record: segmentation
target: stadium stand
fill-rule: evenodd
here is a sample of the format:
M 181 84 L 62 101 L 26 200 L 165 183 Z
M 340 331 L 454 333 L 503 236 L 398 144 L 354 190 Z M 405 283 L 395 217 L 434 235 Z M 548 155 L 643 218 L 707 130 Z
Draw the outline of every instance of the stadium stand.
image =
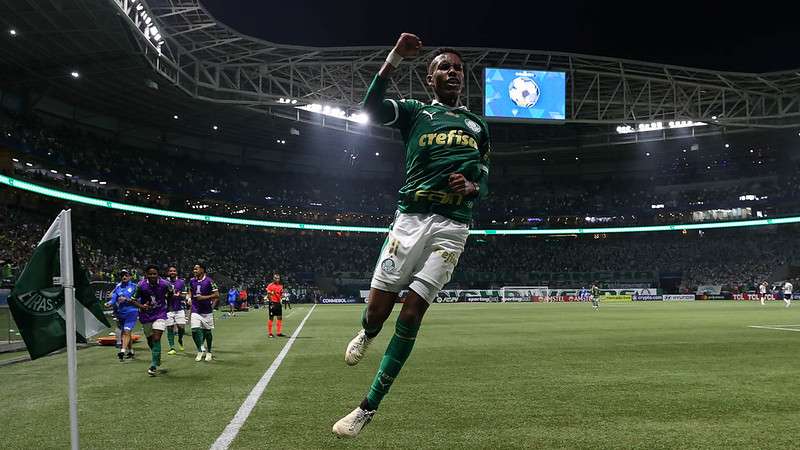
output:
M 112 280 L 117 270 L 127 267 L 141 268 L 152 263 L 162 267 L 176 263 L 187 276 L 193 264 L 203 262 L 228 284 L 262 290 L 266 274 L 278 268 L 285 272 L 289 286 L 306 291 L 322 288 L 325 294 L 352 294 L 369 279 L 383 236 L 376 234 L 283 231 L 218 224 L 202 224 L 171 219 L 111 212 L 84 207 L 74 207 L 78 250 L 95 280 Z M 752 233 L 747 240 L 735 239 L 739 230 L 712 230 L 705 232 L 613 236 L 517 237 L 471 237 L 449 288 L 499 288 L 504 285 L 535 284 L 555 287 L 575 285 L 574 281 L 557 279 L 556 273 L 583 272 L 644 272 L 652 274 L 649 279 L 638 280 L 643 285 L 656 287 L 664 274 L 678 274 L 680 292 L 692 292 L 700 285 L 710 284 L 719 285 L 732 292 L 745 292 L 764 279 L 773 279 L 796 264 L 794 256 L 800 252 L 800 240 L 795 229 L 782 228 Z M 0 207 L 0 266 L 10 262 L 15 270 L 26 260 L 57 209 L 56 203 L 39 202 L 33 210 L 19 193 L 13 205 Z M 554 274 L 552 279 L 531 279 L 531 272 Z M 603 281 L 615 285 L 624 280 L 611 278 Z
M 173 155 L 127 145 L 72 124 L 47 123 L 36 115 L 23 117 L 6 111 L 0 117 L 0 144 L 11 150 L 14 176 L 72 192 L 147 206 L 236 217 L 349 225 L 386 226 L 393 220 L 395 185 L 375 179 L 307 176 L 301 172 L 265 173 L 257 167 L 211 164 L 179 150 Z M 751 142 L 706 146 L 702 152 L 679 147 L 655 156 L 644 167 L 628 156 L 621 171 L 595 163 L 582 167 L 561 154 L 553 156 L 541 176 L 506 176 L 508 162 L 498 162 L 489 198 L 480 209 L 474 225 L 487 228 L 512 228 L 679 223 L 719 219 L 714 210 L 735 213 L 722 219 L 798 214 L 799 164 L 779 142 L 774 147 Z M 368 280 L 382 236 L 265 230 L 228 226 L 225 233 L 218 233 L 219 225 L 199 227 L 195 224 L 80 208 L 75 221 L 80 232 L 79 249 L 95 279 L 109 279 L 118 268 L 177 263 L 185 271 L 197 260 L 220 268 L 220 276 L 230 283 L 260 290 L 264 274 L 279 267 L 289 275 L 289 282 L 304 289 L 321 285 L 328 294 L 351 293 Z M 471 288 L 536 282 L 558 287 L 559 280 L 531 280 L 526 272 L 644 271 L 680 274 L 679 290 L 688 292 L 703 284 L 722 284 L 730 291 L 744 291 L 793 263 L 791 256 L 798 249 L 792 228 L 755 234 L 744 242 L 731 238 L 737 231 L 650 236 L 645 241 L 633 235 L 547 238 L 473 237 L 449 288 Z M 1 266 L 25 261 L 51 216 L 29 206 L 21 193 L 4 193 Z M 36 199 L 48 209 L 56 210 L 53 203 Z M 659 286 L 656 275 L 644 284 Z M 93 227 L 98 221 L 112 226 Z
M 165 155 L 157 151 L 131 147 L 74 126 L 47 126 L 35 116 L 23 118 L 4 113 L 0 143 L 13 149 L 17 175 L 36 182 L 55 184 L 61 188 L 126 202 L 189 211 L 200 209 L 217 215 L 244 214 L 250 217 L 279 220 L 384 226 L 390 223 L 394 210 L 397 180 L 387 183 L 381 179 L 354 179 L 343 176 L 318 177 L 296 172 L 265 173 L 260 168 L 227 164 L 211 164 L 181 152 L 166 155 L 169 164 L 152 164 L 147 161 L 164 161 Z M 493 173 L 490 195 L 479 210 L 476 225 L 497 228 L 656 224 L 704 220 L 691 215 L 694 211 L 753 207 L 773 217 L 798 212 L 796 201 L 800 190 L 799 164 L 784 151 L 768 146 L 742 143 L 732 150 L 721 145 L 706 151 L 689 151 L 679 145 L 673 152 L 653 157 L 654 163 L 643 169 L 630 164 L 622 171 L 604 169 L 600 164 L 584 169 L 565 159 L 552 161 L 552 174 L 545 168 L 543 176 L 507 177 L 501 164 Z M 756 214 L 749 210 L 741 218 Z

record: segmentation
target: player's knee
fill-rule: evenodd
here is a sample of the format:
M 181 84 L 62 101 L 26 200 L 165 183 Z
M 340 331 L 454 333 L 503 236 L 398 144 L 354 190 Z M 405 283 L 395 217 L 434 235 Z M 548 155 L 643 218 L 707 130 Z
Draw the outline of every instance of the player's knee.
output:
M 420 325 L 423 317 L 428 306 L 427 302 L 417 296 L 408 295 L 406 302 L 400 312 L 398 318 L 409 325 L 418 326 Z
M 407 295 L 402 309 L 400 313 L 399 318 L 408 323 L 417 325 L 421 322 L 422 318 L 427 310 L 433 297 L 438 293 L 438 289 L 433 284 L 420 280 L 416 279 L 409 287 L 411 292 Z
M 397 299 L 397 293 L 372 289 L 370 293 L 370 299 L 366 309 L 367 321 L 370 323 L 383 323 L 391 313 Z

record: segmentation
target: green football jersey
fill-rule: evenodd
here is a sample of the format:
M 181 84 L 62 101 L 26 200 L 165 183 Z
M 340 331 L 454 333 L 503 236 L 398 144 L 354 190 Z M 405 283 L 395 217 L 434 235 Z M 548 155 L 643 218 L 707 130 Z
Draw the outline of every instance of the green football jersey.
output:
M 405 180 L 399 192 L 398 210 L 405 213 L 435 213 L 466 224 L 471 219 L 476 200 L 485 197 L 488 193 L 489 158 L 491 150 L 488 127 L 481 117 L 463 107 L 450 107 L 435 101 L 431 105 L 408 99 L 396 101 L 383 99 L 387 80 L 376 76 L 367 93 L 365 108 L 372 118 L 386 125 L 396 127 L 401 133 L 406 151 L 405 160 Z M 458 172 L 468 180 L 479 184 L 479 193 L 466 197 L 452 191 L 449 187 L 449 176 Z

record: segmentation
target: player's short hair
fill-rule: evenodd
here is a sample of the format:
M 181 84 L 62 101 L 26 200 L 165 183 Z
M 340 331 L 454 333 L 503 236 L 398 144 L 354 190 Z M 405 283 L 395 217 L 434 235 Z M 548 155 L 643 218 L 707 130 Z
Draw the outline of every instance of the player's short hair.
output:
M 145 273 L 152 269 L 156 270 L 157 273 L 160 272 L 158 266 L 154 265 L 155 264 L 151 264 L 145 267 Z
M 431 56 L 428 67 L 428 74 L 431 74 L 433 72 L 435 59 L 439 56 L 447 53 L 454 54 L 460 58 L 463 63 L 463 58 L 461 54 L 456 49 L 448 47 L 442 47 L 435 50 L 434 51 Z

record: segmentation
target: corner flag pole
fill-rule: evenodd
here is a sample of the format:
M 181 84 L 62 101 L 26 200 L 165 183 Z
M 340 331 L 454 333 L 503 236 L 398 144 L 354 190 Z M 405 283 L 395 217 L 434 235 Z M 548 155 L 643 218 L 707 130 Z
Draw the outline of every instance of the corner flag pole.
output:
M 79 440 L 77 391 L 76 326 L 75 295 L 73 265 L 72 233 L 71 222 L 71 210 L 66 210 L 61 213 L 61 242 L 60 255 L 61 281 L 64 289 L 65 303 L 66 339 L 68 369 L 68 389 L 70 424 L 71 450 L 79 450 Z

